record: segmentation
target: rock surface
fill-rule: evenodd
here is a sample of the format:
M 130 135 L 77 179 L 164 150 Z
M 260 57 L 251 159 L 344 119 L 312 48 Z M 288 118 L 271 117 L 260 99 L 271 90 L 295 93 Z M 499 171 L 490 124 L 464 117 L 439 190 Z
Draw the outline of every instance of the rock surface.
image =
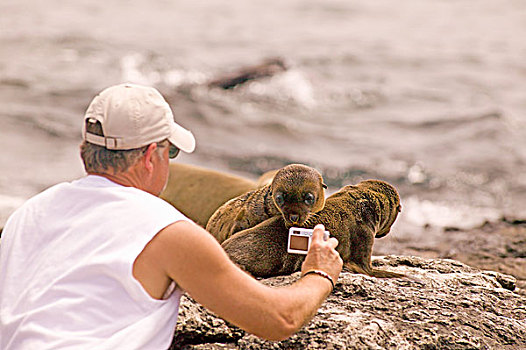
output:
M 452 227 L 442 230 L 438 230 L 431 227 L 415 234 L 407 230 L 395 232 L 384 238 L 376 240 L 373 249 L 373 255 L 388 255 L 419 256 L 429 258 L 445 258 L 457 260 L 471 266 L 486 270 L 493 270 L 514 276 L 517 280 L 517 287 L 516 292 L 526 296 L 526 221 L 524 220 L 502 218 L 498 221 L 485 223 L 479 227 L 468 229 L 463 229 Z
M 522 349 L 526 348 L 526 296 L 516 293 L 516 278 L 497 272 L 480 270 L 454 260 L 444 259 L 431 259 L 409 256 L 386 256 L 373 259 L 372 265 L 411 276 L 403 279 L 380 279 L 358 274 L 342 273 L 335 289 L 312 320 L 295 335 L 285 341 L 277 342 L 264 341 L 237 328 L 214 316 L 187 297 L 183 297 L 176 334 L 171 349 Z M 289 284 L 300 277 L 297 273 L 290 276 L 282 276 L 261 280 L 266 284 L 276 286 Z

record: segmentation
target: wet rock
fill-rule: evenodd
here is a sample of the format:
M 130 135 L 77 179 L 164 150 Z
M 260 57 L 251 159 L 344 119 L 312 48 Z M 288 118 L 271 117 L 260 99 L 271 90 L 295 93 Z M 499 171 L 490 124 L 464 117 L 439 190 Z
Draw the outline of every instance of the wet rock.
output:
M 246 333 L 214 316 L 186 296 L 182 300 L 180 316 L 172 349 L 498 349 L 517 349 L 526 348 L 526 296 L 515 293 L 516 281 L 514 277 L 497 272 L 480 270 L 454 260 L 444 259 L 427 259 L 410 256 L 388 256 L 374 258 L 373 265 L 411 276 L 403 279 L 380 279 L 358 274 L 342 273 L 335 289 L 312 320 L 295 335 L 285 341 L 277 342 L 265 341 Z M 276 286 L 289 284 L 300 278 L 297 273 L 290 276 L 282 276 L 261 280 L 265 284 Z

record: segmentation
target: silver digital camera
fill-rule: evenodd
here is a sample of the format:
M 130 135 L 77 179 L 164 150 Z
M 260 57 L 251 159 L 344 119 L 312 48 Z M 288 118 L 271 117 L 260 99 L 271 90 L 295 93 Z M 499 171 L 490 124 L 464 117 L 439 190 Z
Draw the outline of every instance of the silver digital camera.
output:
M 294 227 L 289 228 L 289 233 L 287 247 L 287 252 L 295 254 L 307 254 L 311 244 L 313 229 L 302 228 Z M 324 230 L 324 240 L 329 240 L 329 232 Z

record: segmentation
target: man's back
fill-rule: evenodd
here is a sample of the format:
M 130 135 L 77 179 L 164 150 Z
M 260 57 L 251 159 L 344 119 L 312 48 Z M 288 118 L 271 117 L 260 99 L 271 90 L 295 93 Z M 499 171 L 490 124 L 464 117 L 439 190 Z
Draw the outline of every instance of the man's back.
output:
M 89 176 L 75 182 L 56 185 L 31 199 L 10 218 L 3 233 L 0 255 L 0 323 L 2 330 L 0 348 L 7 348 L 85 347 L 91 345 L 98 348 L 121 346 L 128 341 L 141 348 L 160 348 L 169 345 L 176 322 L 180 290 L 176 291 L 168 300 L 152 299 L 132 275 L 133 263 L 146 244 L 164 227 L 184 217 L 172 207 L 156 197 L 134 188 L 121 186 L 99 176 Z M 152 339 L 140 339 L 147 332 Z M 156 323 L 158 330 L 147 329 Z

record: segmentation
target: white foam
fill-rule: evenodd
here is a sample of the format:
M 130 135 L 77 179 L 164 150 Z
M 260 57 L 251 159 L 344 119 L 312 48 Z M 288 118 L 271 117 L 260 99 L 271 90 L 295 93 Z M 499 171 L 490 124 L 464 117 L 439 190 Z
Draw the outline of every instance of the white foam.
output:
M 499 219 L 500 215 L 498 211 L 492 208 L 476 207 L 463 204 L 457 204 L 442 202 L 435 202 L 428 200 L 421 200 L 414 196 L 408 198 L 403 201 L 403 214 L 406 220 L 413 224 L 420 226 L 430 225 L 438 227 L 448 227 L 469 228 L 477 226 L 486 221 L 494 221 Z
M 139 84 L 148 85 L 155 85 L 161 81 L 161 75 L 158 71 L 145 69 L 145 64 L 146 60 L 143 54 L 137 53 L 133 53 L 125 56 L 121 58 L 121 72 L 122 80 L 128 82 Z
M 301 105 L 308 108 L 313 108 L 316 104 L 316 102 L 312 85 L 302 72 L 296 69 L 292 69 L 285 72 L 285 73 L 274 76 L 271 80 L 272 85 L 277 88 L 276 90 L 280 92 L 281 96 L 285 95 L 288 99 L 292 100 Z
M 166 72 L 162 75 L 163 82 L 167 85 L 175 88 L 176 87 L 187 84 L 196 85 L 201 84 L 207 82 L 208 76 L 202 72 L 194 70 L 187 71 L 178 69 L 173 69 Z

